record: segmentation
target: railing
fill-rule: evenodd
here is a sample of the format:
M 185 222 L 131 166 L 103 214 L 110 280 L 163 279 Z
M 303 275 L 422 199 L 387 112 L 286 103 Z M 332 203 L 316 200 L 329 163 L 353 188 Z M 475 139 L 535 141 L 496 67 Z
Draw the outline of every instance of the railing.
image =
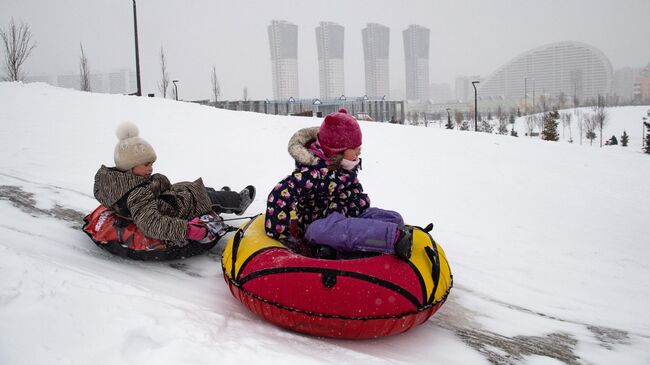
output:
M 336 99 L 321 101 L 317 99 L 303 99 L 290 101 L 262 100 L 217 101 L 216 103 L 208 100 L 199 100 L 194 102 L 199 104 L 212 106 L 217 108 L 238 111 L 244 111 L 276 115 L 323 116 L 343 108 L 347 110 L 349 114 L 359 118 L 364 118 L 368 115 L 373 121 L 398 123 L 402 124 L 405 119 L 405 110 L 404 101 L 374 100 L 365 100 L 361 98 L 356 99 L 348 98 L 345 100 Z

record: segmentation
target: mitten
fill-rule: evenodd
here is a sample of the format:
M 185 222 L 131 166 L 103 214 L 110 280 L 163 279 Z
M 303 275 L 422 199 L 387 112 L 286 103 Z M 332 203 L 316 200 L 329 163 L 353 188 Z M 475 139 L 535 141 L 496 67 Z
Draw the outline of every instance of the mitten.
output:
M 201 221 L 199 217 L 196 217 L 188 222 L 187 237 L 189 240 L 198 241 L 202 240 L 206 236 L 207 232 L 203 222 Z

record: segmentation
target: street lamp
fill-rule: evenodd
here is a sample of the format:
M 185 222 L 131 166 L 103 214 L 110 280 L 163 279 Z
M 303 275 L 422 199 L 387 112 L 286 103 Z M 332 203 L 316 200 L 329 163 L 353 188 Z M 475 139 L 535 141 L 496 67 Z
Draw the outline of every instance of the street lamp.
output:
M 476 84 L 480 83 L 478 82 L 480 81 L 473 81 L 471 82 L 474 88 L 475 94 L 475 131 L 479 130 L 477 128 L 477 91 Z
M 450 108 L 446 108 L 446 109 L 448 116 L 448 124 L 451 125 L 450 110 L 451 110 Z
M 315 112 L 315 114 L 314 116 L 318 117 L 319 110 L 318 112 L 319 105 L 320 105 L 323 103 L 317 98 L 313 101 L 312 105 L 313 104 Z
M 174 84 L 175 90 L 175 98 L 178 102 L 178 95 L 177 82 L 178 84 L 179 80 L 173 80 L 172 83 Z
M 362 112 L 365 112 L 365 105 L 369 99 L 367 95 L 367 94 L 363 96 L 362 108 Z
M 385 122 L 386 120 L 386 95 L 383 95 L 382 98 L 382 122 Z
M 268 106 L 270 102 L 269 99 L 265 99 L 264 104 L 264 105 L 265 114 L 268 114 Z
M 536 112 L 536 108 L 535 91 L 535 79 L 533 79 L 532 92 L 532 100 L 533 114 L 537 113 Z
M 295 102 L 295 99 L 292 97 L 291 96 L 288 100 L 289 106 L 288 114 L 294 113 L 293 112 L 293 106 Z
M 527 95 L 528 97 L 527 90 L 527 77 L 525 77 L 524 80 L 525 84 L 524 86 L 525 104 L 525 115 L 528 115 L 527 104 Z
M 133 2 L 133 12 L 134 24 L 135 46 L 135 50 L 136 72 L 136 76 L 137 90 L 135 94 L 137 96 L 142 96 L 141 85 L 140 73 L 139 56 L 138 39 L 137 22 L 136 1 L 132 0 Z

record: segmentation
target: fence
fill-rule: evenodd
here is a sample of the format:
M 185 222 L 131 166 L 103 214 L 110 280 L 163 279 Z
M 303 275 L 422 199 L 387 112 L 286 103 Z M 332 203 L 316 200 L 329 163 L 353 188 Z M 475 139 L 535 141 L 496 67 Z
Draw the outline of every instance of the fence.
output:
M 374 100 L 367 100 L 363 98 L 359 98 L 351 99 L 349 98 L 344 100 L 340 99 L 323 100 L 315 99 L 291 99 L 287 101 L 269 100 L 256 100 L 222 101 L 212 102 L 208 100 L 193 101 L 198 104 L 213 106 L 217 108 L 238 111 L 245 111 L 276 115 L 322 116 L 337 111 L 342 108 L 346 109 L 348 113 L 360 119 L 388 122 L 403 124 L 405 119 L 405 110 L 404 101 Z

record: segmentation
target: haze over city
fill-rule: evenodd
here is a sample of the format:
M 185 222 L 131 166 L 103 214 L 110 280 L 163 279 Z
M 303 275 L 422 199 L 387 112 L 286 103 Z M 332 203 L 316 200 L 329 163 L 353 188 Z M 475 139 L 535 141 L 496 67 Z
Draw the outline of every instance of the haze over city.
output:
M 300 98 L 314 98 L 319 96 L 319 85 L 315 30 L 321 21 L 332 21 L 345 27 L 345 94 L 357 96 L 364 94 L 364 66 L 361 30 L 369 23 L 379 23 L 390 28 L 389 70 L 391 94 L 397 97 L 404 94 L 405 84 L 403 31 L 413 23 L 430 29 L 429 82 L 453 84 L 455 77 L 462 75 L 488 76 L 499 67 L 525 52 L 548 43 L 567 41 L 584 42 L 602 51 L 609 59 L 614 69 L 626 67 L 644 68 L 650 60 L 649 24 L 650 2 L 643 0 L 612 1 L 608 0 L 590 1 L 426 1 L 393 2 L 385 1 L 354 1 L 302 2 L 281 0 L 232 2 L 203 0 L 190 2 L 137 0 L 142 92 L 160 94 L 157 85 L 160 79 L 160 48 L 166 53 L 170 78 L 177 79 L 180 97 L 187 100 L 210 99 L 210 80 L 212 65 L 216 67 L 222 90 L 221 99 L 241 99 L 245 87 L 251 99 L 272 98 L 271 64 L 267 28 L 272 20 L 285 20 L 298 26 L 298 65 Z M 0 6 L 0 26 L 6 26 L 12 18 L 30 24 L 37 46 L 23 68 L 30 76 L 78 73 L 81 42 L 87 55 L 91 72 L 103 73 L 121 69 L 135 70 L 132 2 L 100 0 L 90 2 L 75 0 L 53 2 L 33 0 L 3 0 Z

